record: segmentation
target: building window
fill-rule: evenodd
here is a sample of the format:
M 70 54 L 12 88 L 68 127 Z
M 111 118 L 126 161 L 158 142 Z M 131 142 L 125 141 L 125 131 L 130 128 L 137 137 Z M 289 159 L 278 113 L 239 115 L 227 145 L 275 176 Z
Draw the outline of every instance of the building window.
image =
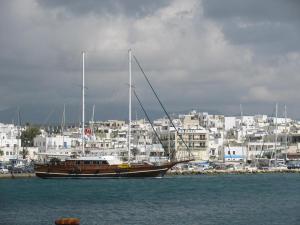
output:
M 233 151 L 233 155 L 235 155 L 235 151 Z
M 230 151 L 228 151 L 229 156 L 230 155 Z

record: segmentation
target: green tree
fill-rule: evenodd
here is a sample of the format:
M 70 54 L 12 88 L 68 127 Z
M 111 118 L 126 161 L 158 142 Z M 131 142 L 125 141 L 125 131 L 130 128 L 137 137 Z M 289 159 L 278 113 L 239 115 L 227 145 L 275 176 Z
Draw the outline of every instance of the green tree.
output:
M 23 148 L 23 150 L 19 153 L 22 155 L 23 159 L 26 159 L 27 155 L 28 157 L 29 151 L 27 149 Z
M 21 143 L 23 147 L 32 147 L 34 143 L 33 144 L 33 139 L 38 135 L 41 133 L 39 129 L 40 128 L 29 126 L 27 126 L 26 130 L 22 132 L 21 137 Z

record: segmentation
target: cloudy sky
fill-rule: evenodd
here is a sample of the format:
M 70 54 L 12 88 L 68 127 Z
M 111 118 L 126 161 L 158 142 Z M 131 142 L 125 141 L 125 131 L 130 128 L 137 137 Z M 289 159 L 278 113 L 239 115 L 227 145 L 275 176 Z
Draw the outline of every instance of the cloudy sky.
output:
M 300 2 L 296 0 L 231 0 L 173 1 L 155 0 L 151 1 L 129 0 L 108 1 L 86 0 L 1 0 L 0 8 L 0 121 L 16 121 L 17 109 L 20 108 L 23 121 L 46 123 L 50 121 L 58 121 L 65 103 L 67 112 L 67 121 L 78 121 L 80 117 L 81 79 L 81 50 L 86 51 L 86 83 L 87 119 L 90 119 L 92 104 L 96 105 L 95 119 L 123 119 L 127 118 L 128 78 L 127 50 L 131 47 L 168 110 L 177 113 L 193 109 L 230 115 L 240 114 L 240 103 L 245 114 L 265 113 L 270 115 L 274 113 L 275 103 L 279 102 L 279 115 L 283 115 L 283 105 L 287 104 L 288 114 L 294 118 L 300 118 L 299 94 L 300 80 L 299 74 L 300 68 Z M 136 90 L 153 117 L 158 116 L 161 111 L 136 65 L 133 63 L 133 77 Z M 135 102 L 134 109 L 140 118 L 142 116 Z

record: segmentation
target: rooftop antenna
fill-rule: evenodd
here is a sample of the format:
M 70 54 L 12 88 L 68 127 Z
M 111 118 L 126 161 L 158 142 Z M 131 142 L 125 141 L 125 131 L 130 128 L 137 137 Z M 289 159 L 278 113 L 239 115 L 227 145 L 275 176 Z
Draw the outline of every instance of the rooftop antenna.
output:
M 240 104 L 240 116 L 243 117 L 243 111 L 242 104 Z

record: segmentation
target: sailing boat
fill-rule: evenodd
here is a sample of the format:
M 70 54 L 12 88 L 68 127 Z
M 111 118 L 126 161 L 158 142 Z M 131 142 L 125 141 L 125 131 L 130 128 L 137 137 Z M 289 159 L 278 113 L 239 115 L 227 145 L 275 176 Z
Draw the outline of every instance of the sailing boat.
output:
M 89 157 L 85 155 L 84 136 L 84 109 L 84 63 L 85 55 L 83 51 L 82 56 L 82 65 L 83 63 L 82 78 L 83 82 L 82 89 L 82 156 L 77 158 L 70 158 L 63 161 L 51 161 L 45 164 L 35 163 L 35 173 L 37 177 L 44 178 L 109 178 L 132 177 L 163 177 L 167 171 L 175 165 L 181 163 L 191 161 L 192 159 L 179 160 L 169 161 L 164 163 L 154 164 L 148 162 L 138 163 L 131 162 L 131 95 L 132 91 L 131 78 L 131 62 L 132 54 L 130 49 L 128 53 L 129 65 L 129 113 L 128 136 L 128 162 L 123 162 L 113 156 Z

